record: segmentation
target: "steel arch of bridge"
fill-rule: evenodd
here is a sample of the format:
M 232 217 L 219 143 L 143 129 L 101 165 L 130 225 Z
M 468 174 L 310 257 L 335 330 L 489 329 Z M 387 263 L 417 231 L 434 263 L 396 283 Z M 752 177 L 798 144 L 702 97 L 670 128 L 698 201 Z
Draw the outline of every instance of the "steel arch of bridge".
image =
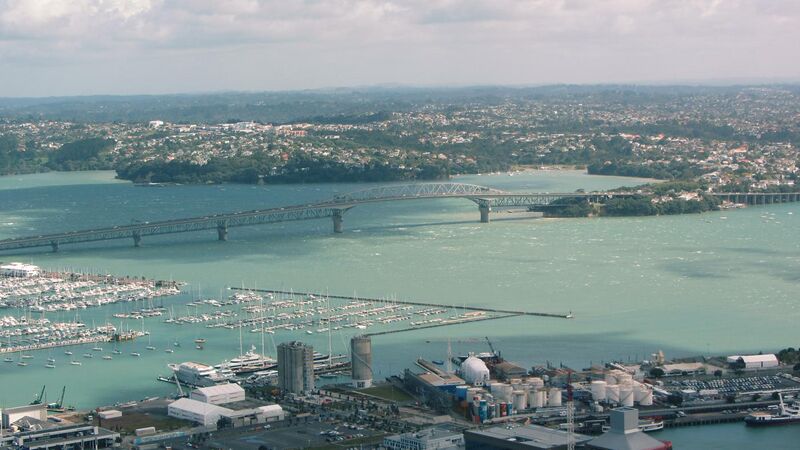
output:
M 407 199 L 420 198 L 453 197 L 472 197 L 490 194 L 498 195 L 507 194 L 507 192 L 479 185 L 459 183 L 419 183 L 417 184 L 389 185 L 372 188 L 335 196 L 331 202 L 348 204 L 407 198 Z

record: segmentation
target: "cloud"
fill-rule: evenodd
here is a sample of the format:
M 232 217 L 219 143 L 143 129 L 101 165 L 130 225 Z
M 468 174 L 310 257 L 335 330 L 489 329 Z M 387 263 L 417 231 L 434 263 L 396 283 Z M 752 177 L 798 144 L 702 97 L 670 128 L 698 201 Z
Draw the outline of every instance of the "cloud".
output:
M 89 71 L 101 64 L 154 64 L 153 70 L 172 70 L 163 76 L 174 77 L 182 70 L 176 62 L 204 57 L 209 64 L 229 64 L 232 70 L 276 69 L 260 59 L 292 65 L 299 70 L 319 70 L 321 62 L 328 65 L 312 87 L 363 82 L 367 73 L 373 82 L 428 83 L 432 82 L 519 83 L 648 79 L 703 78 L 742 76 L 800 76 L 800 64 L 791 58 L 800 39 L 800 2 L 789 0 L 759 1 L 733 0 L 0 0 L 0 60 L 12 69 L 0 78 L 21 84 L 26 69 L 46 67 L 76 72 L 81 64 Z M 266 78 L 262 86 L 247 85 L 240 88 L 285 88 L 288 83 L 273 83 Z M 383 69 L 369 66 L 370 59 L 384 63 Z M 209 90 L 221 87 L 215 82 L 207 82 Z M 416 64 L 415 72 L 399 64 Z M 232 76 L 228 89 L 238 89 Z

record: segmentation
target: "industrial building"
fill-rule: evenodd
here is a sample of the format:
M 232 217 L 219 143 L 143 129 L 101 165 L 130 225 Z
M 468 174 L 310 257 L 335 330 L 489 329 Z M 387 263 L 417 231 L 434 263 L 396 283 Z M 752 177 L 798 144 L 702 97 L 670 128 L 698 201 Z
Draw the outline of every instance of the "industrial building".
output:
M 315 390 L 314 377 L 314 364 L 313 347 L 298 341 L 279 344 L 277 349 L 278 373 L 278 386 L 283 392 L 300 394 L 309 392 Z
M 498 426 L 482 429 L 465 430 L 464 434 L 466 449 L 471 450 L 507 449 L 512 450 L 533 450 L 538 449 L 559 450 L 568 448 L 568 434 L 564 431 L 536 425 L 512 426 Z M 579 434 L 573 434 L 573 439 L 577 447 L 581 447 L 587 442 L 591 440 L 590 436 Z
M 182 398 L 168 405 L 168 416 L 197 423 L 206 426 L 216 425 L 220 418 L 225 414 L 233 413 L 233 410 L 197 400 L 186 398 Z
M 464 444 L 464 435 L 460 432 L 437 428 L 429 428 L 413 433 L 408 433 L 385 437 L 383 443 L 383 447 L 392 450 L 449 450 L 463 448 Z
M 35 405 L 28 405 L 2 409 L 2 427 L 5 429 L 9 429 L 14 423 L 23 418 L 27 417 L 42 421 L 47 421 L 47 412 L 46 405 L 42 404 L 37 404 Z
M 233 383 L 228 383 L 207 387 L 199 388 L 192 391 L 190 395 L 191 399 L 211 404 L 218 405 L 237 402 L 245 400 L 245 390 L 237 384 Z
M 731 367 L 749 370 L 768 368 L 775 368 L 779 366 L 779 361 L 775 354 L 762 354 L 760 355 L 736 355 L 727 357 L 726 361 Z
M 351 340 L 351 375 L 353 387 L 358 389 L 371 387 L 373 381 L 372 358 L 371 338 L 368 336 L 354 336 Z
M 11 432 L 6 431 L 0 435 L 0 448 L 17 448 L 29 450 L 39 450 L 76 448 L 99 449 L 116 447 L 120 438 L 119 434 L 103 428 L 82 424 L 60 425 L 28 417 L 24 417 L 14 422 Z
M 672 448 L 671 442 L 663 442 L 649 436 L 639 429 L 639 417 L 638 410 L 633 408 L 623 407 L 611 410 L 610 415 L 610 430 L 598 437 L 593 439 L 587 443 L 587 448 L 599 450 L 668 450 Z

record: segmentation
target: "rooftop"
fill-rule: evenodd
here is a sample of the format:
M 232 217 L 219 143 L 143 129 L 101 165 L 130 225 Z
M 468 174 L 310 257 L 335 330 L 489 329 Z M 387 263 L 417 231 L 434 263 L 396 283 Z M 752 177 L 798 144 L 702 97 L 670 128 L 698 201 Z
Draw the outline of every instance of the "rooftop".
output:
M 485 439 L 500 440 L 507 442 L 512 442 L 518 445 L 527 446 L 533 449 L 553 449 L 567 446 L 567 432 L 536 425 L 517 426 L 509 425 L 507 426 L 498 426 L 490 428 L 478 430 L 465 430 L 465 438 L 469 441 L 472 435 Z M 575 433 L 574 436 L 576 444 L 581 444 L 591 440 L 589 436 Z

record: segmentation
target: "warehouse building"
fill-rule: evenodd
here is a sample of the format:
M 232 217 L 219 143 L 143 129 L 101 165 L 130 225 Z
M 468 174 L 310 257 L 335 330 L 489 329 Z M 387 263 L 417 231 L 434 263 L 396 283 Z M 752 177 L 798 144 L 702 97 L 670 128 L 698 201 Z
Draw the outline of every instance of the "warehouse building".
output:
M 413 433 L 408 433 L 385 437 L 383 443 L 383 447 L 390 450 L 453 450 L 463 448 L 464 444 L 464 437 L 462 433 L 455 431 L 437 428 L 429 428 Z
M 779 366 L 779 361 L 775 354 L 764 354 L 760 355 L 736 355 L 727 357 L 727 362 L 732 368 L 736 368 L 748 370 L 767 368 L 775 368 Z
M 233 410 L 197 400 L 186 398 L 182 398 L 168 405 L 168 416 L 197 423 L 206 426 L 216 425 L 220 418 L 225 414 L 232 414 Z
M 2 409 L 2 427 L 6 429 L 19 420 L 26 417 L 42 421 L 47 421 L 47 414 L 46 405 L 42 404 L 38 404 L 36 405 L 28 405 Z
M 233 383 L 228 383 L 207 387 L 199 388 L 192 391 L 190 395 L 191 399 L 211 404 L 218 405 L 237 402 L 245 400 L 245 391 L 240 385 Z
M 35 277 L 40 275 L 41 270 L 38 266 L 16 262 L 13 262 L 0 265 L 0 275 L 8 277 Z
M 473 450 L 505 449 L 512 450 L 534 450 L 538 449 L 559 450 L 568 448 L 568 434 L 564 431 L 536 425 L 527 425 L 521 426 L 505 425 L 482 429 L 464 430 L 466 450 Z M 574 439 L 576 446 L 581 447 L 592 438 L 575 432 Z

